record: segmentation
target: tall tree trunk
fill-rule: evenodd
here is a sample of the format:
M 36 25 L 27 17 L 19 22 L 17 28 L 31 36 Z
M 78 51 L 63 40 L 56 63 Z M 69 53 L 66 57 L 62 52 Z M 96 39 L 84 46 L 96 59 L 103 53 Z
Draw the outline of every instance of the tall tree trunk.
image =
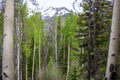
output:
M 68 54 L 67 67 L 67 73 L 66 80 L 70 79 L 69 78 L 69 73 L 70 61 L 70 44 L 68 42 Z
M 91 59 L 90 61 L 91 48 L 91 28 L 90 30 L 91 25 L 91 21 L 89 20 L 88 25 L 89 23 L 88 30 L 88 58 L 87 71 L 87 80 L 90 80 L 91 77 L 90 72 L 91 68 L 90 65 Z M 90 19 L 90 17 L 88 18 Z
M 36 47 L 36 38 L 34 36 L 34 48 L 33 57 L 32 70 L 32 80 L 34 80 L 34 75 L 35 69 L 34 71 L 35 63 L 35 59 Z
M 17 80 L 20 80 L 20 43 L 19 45 L 20 37 L 20 12 L 18 11 L 16 18 L 16 47 L 17 61 Z
M 14 69 L 13 54 L 13 39 L 14 25 L 14 0 L 6 0 L 5 3 L 4 19 L 3 34 L 4 38 L 3 39 L 3 48 L 2 63 L 2 80 L 14 80 Z
M 26 65 L 25 63 L 26 67 L 26 72 L 25 70 L 26 74 L 25 72 L 26 76 L 26 79 L 24 80 L 28 80 L 28 67 L 27 63 L 28 65 L 27 59 L 27 55 L 26 58 Z
M 48 50 L 48 42 L 46 42 L 44 46 L 44 57 L 43 55 L 44 59 L 43 66 L 43 70 L 46 71 L 47 62 Z
M 108 59 L 106 73 L 106 80 L 117 80 L 116 77 L 117 76 L 115 68 L 116 68 L 116 62 L 117 54 L 119 53 L 119 49 L 120 35 L 120 0 L 115 0 L 114 3 L 113 14 L 112 23 L 111 30 L 110 41 L 109 46 Z
M 94 42 L 93 40 L 94 48 L 94 57 L 95 63 L 94 61 L 95 69 L 95 80 L 98 80 L 98 61 L 97 53 L 97 49 L 96 45 L 97 47 L 96 42 L 96 36 L 97 38 L 96 29 L 96 25 L 94 23 Z
M 39 74 L 39 80 L 40 80 L 40 76 L 41 68 L 41 37 L 39 35 L 39 45 L 38 43 L 39 49 L 38 48 L 39 52 L 38 50 L 39 54 L 39 67 L 38 65 L 39 68 L 39 72 L 38 70 Z M 40 35 L 41 35 L 41 34 L 40 33 Z
M 57 47 L 57 26 L 55 26 L 55 63 L 56 67 L 58 64 L 58 60 Z
M 20 32 L 20 40 L 21 38 L 20 42 L 21 41 L 23 41 L 23 37 L 25 37 L 24 34 L 25 36 L 24 29 L 24 22 L 25 24 L 23 14 L 20 19 L 21 19 L 20 28 L 21 29 Z M 21 59 L 20 58 L 21 62 L 21 66 L 19 67 L 21 67 L 20 74 L 21 72 L 20 78 L 21 76 L 20 80 L 23 80 L 23 71 L 24 73 L 23 69 L 23 65 L 22 64 L 24 60 L 22 59 L 24 58 L 22 52 L 20 56 L 22 57 L 20 57 Z M 22 45 L 24 43 L 21 42 L 21 44 L 20 48 L 21 47 L 20 51 L 23 52 L 22 49 L 23 46 Z

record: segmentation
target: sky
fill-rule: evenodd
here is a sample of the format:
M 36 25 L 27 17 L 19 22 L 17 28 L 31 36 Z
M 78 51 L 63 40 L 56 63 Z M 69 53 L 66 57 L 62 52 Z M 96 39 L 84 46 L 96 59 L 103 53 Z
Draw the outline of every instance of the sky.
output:
M 72 3 L 76 0 L 36 0 L 39 5 L 39 7 L 38 5 L 39 11 L 43 12 L 45 10 L 49 7 L 51 6 L 52 7 L 65 7 L 70 10 L 71 10 L 75 11 L 74 10 L 72 6 Z M 27 1 L 28 5 L 31 10 L 35 10 L 36 8 L 36 7 L 32 5 L 32 3 L 28 0 Z M 76 9 L 77 11 L 81 11 L 82 10 L 76 3 Z M 83 0 L 77 0 L 78 4 Z

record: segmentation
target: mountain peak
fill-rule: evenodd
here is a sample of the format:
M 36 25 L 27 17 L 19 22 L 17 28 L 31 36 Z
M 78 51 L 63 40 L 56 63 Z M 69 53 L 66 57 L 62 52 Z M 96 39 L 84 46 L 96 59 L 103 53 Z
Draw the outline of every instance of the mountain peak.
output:
M 42 14 L 43 18 L 44 19 L 55 16 L 59 16 L 64 15 L 70 13 L 70 10 L 65 7 L 61 7 L 53 8 L 55 7 L 51 7 L 47 8 L 46 10 L 44 10 Z

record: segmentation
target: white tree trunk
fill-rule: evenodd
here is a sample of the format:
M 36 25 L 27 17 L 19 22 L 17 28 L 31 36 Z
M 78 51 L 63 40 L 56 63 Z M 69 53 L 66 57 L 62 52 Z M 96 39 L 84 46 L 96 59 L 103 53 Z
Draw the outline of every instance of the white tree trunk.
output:
M 35 59 L 36 47 L 36 39 L 34 35 L 34 48 L 33 57 L 32 70 L 32 80 L 34 80 L 34 75 L 35 69 L 34 71 L 35 63 Z
M 39 42 L 38 47 L 39 45 L 39 52 L 38 50 L 39 54 L 39 72 L 38 70 L 39 74 L 39 80 L 40 80 L 40 76 L 41 68 L 41 39 L 39 35 Z
M 27 55 L 26 58 L 26 79 L 24 80 L 28 80 L 28 66 L 27 63 L 28 65 L 27 60 Z
M 69 74 L 70 62 L 70 44 L 68 42 L 68 55 L 67 68 L 67 73 L 66 80 L 70 79 L 69 78 Z
M 14 23 L 14 0 L 6 0 L 5 4 L 4 19 L 3 34 L 3 38 L 4 36 L 3 41 L 3 48 L 2 63 L 2 80 L 14 80 L 14 69 L 13 54 L 13 37 Z
M 116 68 L 116 61 L 117 55 L 119 52 L 120 37 L 120 0 L 115 0 L 114 4 L 113 13 L 112 23 L 111 30 L 110 40 L 109 49 L 108 58 L 107 65 L 106 76 L 106 80 L 116 80 L 116 76 L 117 76 L 115 68 Z
M 57 46 L 57 26 L 55 26 L 55 64 L 57 68 L 58 63 L 58 59 Z
M 17 80 L 20 80 L 20 42 L 19 44 L 20 38 L 20 13 L 19 10 L 16 18 L 16 47 L 17 61 Z

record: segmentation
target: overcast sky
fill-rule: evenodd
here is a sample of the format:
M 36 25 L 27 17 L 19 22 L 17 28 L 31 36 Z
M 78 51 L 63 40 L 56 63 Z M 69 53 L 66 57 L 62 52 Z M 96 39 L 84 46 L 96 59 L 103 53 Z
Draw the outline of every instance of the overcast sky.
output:
M 38 2 L 39 6 L 38 9 L 39 7 L 40 11 L 44 11 L 46 9 L 51 6 L 52 7 L 65 7 L 69 9 L 69 10 L 73 10 L 72 3 L 76 0 L 35 0 Z M 35 9 L 34 5 L 33 7 L 30 1 L 28 0 L 27 0 L 28 2 L 29 9 L 30 8 Z M 79 5 L 78 7 L 76 3 L 76 9 L 79 11 L 80 10 Z M 78 2 L 77 0 L 78 4 L 83 0 L 78 0 Z

